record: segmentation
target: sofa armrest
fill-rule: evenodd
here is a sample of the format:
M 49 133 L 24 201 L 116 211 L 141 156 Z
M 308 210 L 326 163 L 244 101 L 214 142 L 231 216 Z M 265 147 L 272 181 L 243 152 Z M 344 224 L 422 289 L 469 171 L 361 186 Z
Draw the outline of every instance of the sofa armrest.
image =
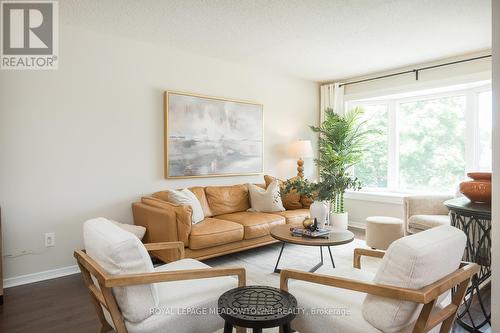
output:
M 144 198 L 139 202 L 133 203 L 132 207 L 135 224 L 143 226 L 147 229 L 143 242 L 148 243 L 173 242 L 182 242 L 185 246 L 189 246 L 189 235 L 191 231 L 191 209 L 187 206 L 176 206 L 160 200 L 152 198 Z M 175 260 L 174 252 L 170 250 L 155 250 L 152 254 L 165 262 L 169 262 Z

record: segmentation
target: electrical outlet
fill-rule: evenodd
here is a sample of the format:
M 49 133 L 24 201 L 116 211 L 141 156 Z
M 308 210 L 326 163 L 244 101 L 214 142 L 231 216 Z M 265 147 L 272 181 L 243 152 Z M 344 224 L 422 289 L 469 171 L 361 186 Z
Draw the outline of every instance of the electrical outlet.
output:
M 51 247 L 55 246 L 55 233 L 51 232 L 53 233 L 45 233 L 45 247 Z

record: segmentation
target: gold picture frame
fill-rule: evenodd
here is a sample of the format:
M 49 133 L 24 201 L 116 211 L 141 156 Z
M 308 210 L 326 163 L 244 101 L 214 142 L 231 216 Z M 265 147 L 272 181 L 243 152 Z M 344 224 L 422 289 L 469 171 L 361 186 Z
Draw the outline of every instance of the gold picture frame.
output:
M 191 93 L 166 90 L 164 94 L 164 170 L 166 179 L 199 178 L 232 176 L 255 175 L 262 174 L 264 169 L 264 112 L 262 104 L 248 101 L 222 98 Z M 231 138 L 225 138 L 227 134 Z

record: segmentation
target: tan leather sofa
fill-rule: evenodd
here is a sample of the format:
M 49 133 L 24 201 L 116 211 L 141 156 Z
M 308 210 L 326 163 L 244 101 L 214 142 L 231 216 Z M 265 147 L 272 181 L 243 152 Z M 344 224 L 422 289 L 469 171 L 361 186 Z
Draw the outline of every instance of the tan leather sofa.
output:
M 189 188 L 198 198 L 202 206 L 205 218 L 202 222 L 192 225 L 191 220 L 191 206 L 177 205 L 168 202 L 168 195 L 166 191 L 157 192 L 147 197 L 142 197 L 140 201 L 132 204 L 135 225 L 143 225 L 147 229 L 143 242 L 150 243 L 176 241 L 182 241 L 185 246 L 185 257 L 194 258 L 201 260 L 277 242 L 269 233 L 273 226 L 282 224 L 299 225 L 310 213 L 306 202 L 297 207 L 297 202 L 293 205 L 296 209 L 273 213 L 249 212 L 250 204 L 248 190 L 246 185 L 235 185 L 233 186 L 218 186 L 196 187 Z M 154 255 L 167 263 L 173 259 L 173 253 L 166 251 L 156 251 Z M 284 201 L 285 207 L 289 206 Z

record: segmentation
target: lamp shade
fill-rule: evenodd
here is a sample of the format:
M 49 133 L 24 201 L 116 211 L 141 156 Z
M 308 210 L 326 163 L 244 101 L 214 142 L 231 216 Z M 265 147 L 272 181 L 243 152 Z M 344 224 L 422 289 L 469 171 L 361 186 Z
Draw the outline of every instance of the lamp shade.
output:
M 290 155 L 291 157 L 302 158 L 308 158 L 313 157 L 313 151 L 311 141 L 307 140 L 299 140 L 294 142 L 293 142 L 290 147 Z

